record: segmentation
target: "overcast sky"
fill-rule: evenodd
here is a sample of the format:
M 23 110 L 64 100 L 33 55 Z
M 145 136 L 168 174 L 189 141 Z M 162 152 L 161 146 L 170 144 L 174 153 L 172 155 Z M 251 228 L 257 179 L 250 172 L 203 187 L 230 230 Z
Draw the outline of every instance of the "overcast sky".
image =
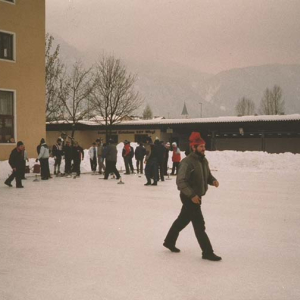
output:
M 122 59 L 151 62 L 160 61 L 169 61 L 192 67 L 200 71 L 214 73 L 233 68 L 274 63 L 289 64 L 300 64 L 300 0 L 47 0 L 47 31 L 55 36 L 59 36 L 69 43 L 87 54 L 106 52 L 113 53 Z

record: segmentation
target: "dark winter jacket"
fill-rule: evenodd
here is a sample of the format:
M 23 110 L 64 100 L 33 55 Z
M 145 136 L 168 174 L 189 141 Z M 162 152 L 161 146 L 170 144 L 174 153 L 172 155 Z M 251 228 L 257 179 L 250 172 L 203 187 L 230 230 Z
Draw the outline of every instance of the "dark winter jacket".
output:
M 130 147 L 130 158 L 132 159 L 134 156 L 134 149 L 131 145 Z
M 147 161 L 156 160 L 158 163 L 159 159 L 159 145 L 157 144 L 151 144 L 150 147 L 151 149 L 149 159 L 148 157 Z
M 106 149 L 107 150 L 106 155 L 106 159 L 107 161 L 111 161 L 116 162 L 117 160 L 117 150 L 116 145 L 112 144 L 109 144 Z
M 55 157 L 60 158 L 63 154 L 63 149 L 62 145 L 61 145 L 55 144 L 57 145 L 53 145 L 52 150 L 52 156 Z
M 136 146 L 135 153 L 135 159 L 138 160 L 143 160 L 145 155 L 146 155 L 146 151 L 145 147 L 144 147 L 140 145 L 137 148 Z
M 216 180 L 211 174 L 208 162 L 205 156 L 200 156 L 193 152 L 181 161 L 176 181 L 177 186 L 178 190 L 187 197 L 192 198 L 197 194 L 199 197 L 204 196 L 208 188 L 208 184 L 213 186 L 213 182 Z
M 84 157 L 84 152 L 82 147 L 78 146 L 74 146 L 73 149 L 72 154 L 74 162 L 75 161 L 81 161 Z
M 24 161 L 23 152 L 21 151 L 19 152 L 16 147 L 15 149 L 13 149 L 10 155 L 9 159 L 9 163 L 12 169 L 15 168 L 18 170 L 22 170 L 26 167 L 24 165 Z
M 66 160 L 71 160 L 72 158 L 72 150 L 71 146 L 65 145 L 63 148 L 63 150 L 65 157 Z
M 158 162 L 161 163 L 164 161 L 165 157 L 165 149 L 164 145 L 160 144 L 155 145 L 157 146 L 158 158 Z

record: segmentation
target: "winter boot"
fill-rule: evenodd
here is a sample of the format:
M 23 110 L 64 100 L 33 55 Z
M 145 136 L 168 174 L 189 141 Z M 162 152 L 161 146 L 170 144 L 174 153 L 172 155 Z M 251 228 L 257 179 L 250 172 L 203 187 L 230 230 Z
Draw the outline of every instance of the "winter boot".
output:
M 176 248 L 174 245 L 170 245 L 165 242 L 163 244 L 164 247 L 168 248 L 171 252 L 178 253 L 180 252 L 180 249 Z
M 213 253 L 209 253 L 211 254 L 204 254 L 202 255 L 202 259 L 206 259 L 212 261 L 220 261 L 222 258 L 218 256 Z
M 10 183 L 6 180 L 4 183 L 6 185 L 10 187 L 12 187 L 12 184 Z

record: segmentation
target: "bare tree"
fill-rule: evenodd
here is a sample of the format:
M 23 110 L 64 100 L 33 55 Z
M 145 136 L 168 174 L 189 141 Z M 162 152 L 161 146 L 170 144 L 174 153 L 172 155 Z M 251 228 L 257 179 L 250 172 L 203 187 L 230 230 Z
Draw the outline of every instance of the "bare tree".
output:
M 282 90 L 279 85 L 274 85 L 273 90 L 266 89 L 260 105 L 260 112 L 261 114 L 270 115 L 276 115 L 283 114 L 284 112 L 284 101 L 282 98 Z
M 121 63 L 120 59 L 117 59 L 113 56 L 103 56 L 98 62 L 96 66 L 95 79 L 95 88 L 91 100 L 95 113 L 100 115 L 105 123 L 106 137 L 108 139 L 111 133 L 112 125 L 121 121 L 123 117 L 130 115 L 138 108 L 139 108 L 142 102 L 141 98 L 138 92 L 134 90 L 134 84 L 136 80 L 135 76 L 127 72 L 125 66 Z
M 152 119 L 153 117 L 153 113 L 149 105 L 150 104 L 147 104 L 143 112 L 143 119 Z
M 89 112 L 89 107 L 88 102 L 94 88 L 94 81 L 93 81 L 91 68 L 85 69 L 80 62 L 76 62 L 73 66 L 71 71 L 69 74 L 65 73 L 60 77 L 60 82 L 58 96 L 59 107 L 59 111 L 57 115 L 57 120 L 62 120 L 68 123 L 72 124 L 72 133 L 71 137 L 74 138 L 74 134 L 76 129 L 76 124 L 81 120 L 88 116 Z
M 238 116 L 251 115 L 253 115 L 255 111 L 255 104 L 252 100 L 245 97 L 244 97 L 240 99 L 239 100 L 236 105 L 235 109 Z
M 45 40 L 45 72 L 46 94 L 46 120 L 49 121 L 55 119 L 56 115 L 59 110 L 58 92 L 59 84 L 59 76 L 63 73 L 64 67 L 60 60 L 59 55 L 60 45 L 57 45 L 53 51 L 53 45 L 54 37 L 47 33 Z

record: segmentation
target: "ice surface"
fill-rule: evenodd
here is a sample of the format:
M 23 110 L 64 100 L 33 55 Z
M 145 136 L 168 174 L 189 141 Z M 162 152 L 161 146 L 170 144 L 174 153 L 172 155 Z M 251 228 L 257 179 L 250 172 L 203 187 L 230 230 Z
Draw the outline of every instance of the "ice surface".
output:
M 0 300 L 76 300 L 133 299 L 242 300 L 295 300 L 300 299 L 300 204 L 299 197 L 300 187 L 299 156 L 287 153 L 278 155 L 252 152 L 223 151 L 219 152 L 206 152 L 214 175 L 221 183 L 218 189 L 211 187 L 203 200 L 202 208 L 208 233 L 216 253 L 224 259 L 220 262 L 210 262 L 201 259 L 201 252 L 195 238 L 191 224 L 180 234 L 177 245 L 182 251 L 178 254 L 172 253 L 162 246 L 163 240 L 170 226 L 179 213 L 181 207 L 174 177 L 154 187 L 144 187 L 145 178 L 135 175 L 123 176 L 124 185 L 118 185 L 115 179 L 104 180 L 87 173 L 76 179 L 56 178 L 46 181 L 33 182 L 33 177 L 29 177 L 24 183 L 25 189 L 8 188 L 2 184 L 9 168 L 4 172 L 6 162 L 0 163 L 1 172 L 0 195 Z M 82 167 L 90 172 L 88 156 Z

